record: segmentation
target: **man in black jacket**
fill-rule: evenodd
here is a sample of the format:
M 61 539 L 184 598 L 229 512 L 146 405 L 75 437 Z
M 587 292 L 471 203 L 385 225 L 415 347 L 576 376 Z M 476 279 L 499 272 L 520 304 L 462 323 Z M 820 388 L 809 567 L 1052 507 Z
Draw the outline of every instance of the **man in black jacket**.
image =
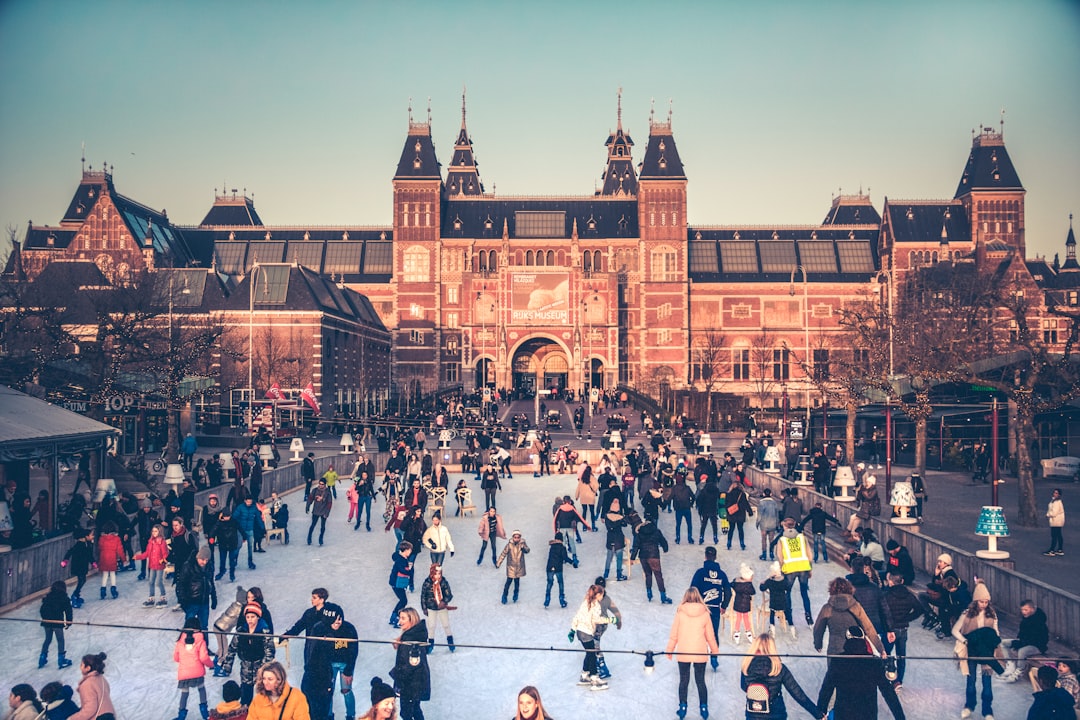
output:
M 307 609 L 300 618 L 289 628 L 285 631 L 286 641 L 290 637 L 297 636 L 302 632 L 308 635 L 314 635 L 313 630 L 318 623 L 323 621 L 332 622 L 334 617 L 344 615 L 341 607 L 334 603 L 328 602 L 328 591 L 324 588 L 319 587 L 312 590 L 311 595 L 311 608 Z
M 209 565 L 211 551 L 208 546 L 203 546 L 179 568 L 176 578 L 176 586 L 178 598 L 186 619 L 197 618 L 203 631 L 207 630 L 209 611 L 217 608 L 216 589 Z
M 879 659 L 872 657 L 872 652 L 860 626 L 849 627 L 842 656 L 833 658 L 828 667 L 818 698 L 818 712 L 823 716 L 828 710 L 829 702 L 835 692 L 836 700 L 833 710 L 834 720 L 876 720 L 878 716 L 877 693 L 881 693 L 895 720 L 905 720 L 905 714 L 892 685 L 885 676 L 884 663 Z
M 914 583 L 915 577 L 915 571 L 912 559 L 908 551 L 895 540 L 890 539 L 886 545 L 887 556 L 886 557 L 886 569 L 889 574 L 895 572 L 902 576 L 904 585 L 910 586 Z
M 304 501 L 307 502 L 315 477 L 314 452 L 309 452 L 302 462 L 301 475 L 305 482 Z M 307 514 L 308 510 L 306 507 L 305 511 Z
M 796 530 L 801 533 L 806 525 L 810 525 L 813 537 L 813 562 L 818 564 L 819 551 L 824 562 L 829 563 L 825 538 L 828 521 L 837 527 L 842 527 L 837 518 L 823 510 L 822 502 L 818 502 L 796 526 Z
M 329 636 L 335 638 L 332 649 L 331 658 L 331 695 L 335 677 L 340 676 L 340 688 L 344 698 L 347 720 L 351 720 L 356 717 L 355 702 L 355 697 L 352 691 L 352 684 L 358 652 L 357 632 L 354 626 L 340 615 L 330 625 Z M 329 716 L 333 717 L 333 702 L 331 698 Z
M 333 625 L 341 620 L 342 614 L 335 612 L 331 612 L 320 617 L 309 631 L 309 639 L 305 642 L 304 657 L 304 671 L 301 685 L 301 689 L 308 701 L 310 720 L 328 720 L 332 710 L 334 672 L 333 667 L 335 640 L 315 639 L 334 635 Z
M 1004 680 L 1011 682 L 1026 674 L 1030 665 L 1027 660 L 1031 656 L 1039 654 L 1046 654 L 1048 650 L 1049 634 L 1046 613 L 1038 608 L 1033 600 L 1024 599 L 1020 607 L 1021 617 L 1017 638 L 1009 643 L 1009 647 L 1016 651 L 1016 667 L 1014 671 L 1005 676 Z
M 891 654 L 895 648 L 897 660 L 897 677 L 893 684 L 895 690 L 900 691 L 903 682 L 906 666 L 906 648 L 909 624 L 923 615 L 923 610 L 917 598 L 906 585 L 903 576 L 893 569 L 887 573 L 887 583 L 884 593 L 884 600 L 889 618 L 890 628 L 883 638 L 886 652 Z

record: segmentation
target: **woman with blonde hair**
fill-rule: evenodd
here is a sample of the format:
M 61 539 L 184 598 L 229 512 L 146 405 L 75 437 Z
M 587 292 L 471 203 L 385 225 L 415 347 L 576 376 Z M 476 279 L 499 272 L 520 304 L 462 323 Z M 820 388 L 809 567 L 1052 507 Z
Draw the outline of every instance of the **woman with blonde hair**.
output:
M 517 706 L 517 712 L 512 720 L 553 720 L 544 707 L 538 689 L 530 685 L 522 688 L 518 693 Z
M 602 586 L 594 584 L 589 587 L 581 605 L 575 614 L 571 626 L 571 634 L 576 633 L 579 640 L 586 651 L 581 674 L 578 685 L 589 686 L 593 690 L 604 690 L 608 688 L 608 683 L 599 677 L 596 644 L 596 625 L 609 623 L 609 618 L 603 615 L 601 608 L 601 601 L 606 591 Z
M 678 693 L 679 703 L 677 714 L 679 718 L 686 718 L 689 679 L 692 664 L 699 701 L 701 718 L 708 719 L 708 695 L 705 680 L 706 658 L 718 652 L 718 646 L 709 611 L 697 587 L 691 587 L 684 594 L 683 600 L 676 611 L 665 652 L 669 660 L 678 647 L 679 685 Z
M 380 677 L 373 677 L 371 681 L 371 708 L 357 719 L 360 720 L 398 720 L 396 703 L 397 695 L 394 689 L 383 681 Z
M 972 601 L 953 626 L 952 633 L 957 642 L 957 654 L 961 656 L 961 671 L 966 677 L 966 692 L 965 703 L 961 718 L 971 717 L 976 706 L 976 674 L 981 667 L 982 680 L 981 697 L 983 716 L 992 718 L 993 697 L 990 673 L 1004 674 L 1004 666 L 997 660 L 970 660 L 966 658 L 989 658 L 1002 657 L 1001 642 L 998 629 L 998 619 L 991 603 L 991 596 L 984 582 L 978 581 L 972 593 Z
M 400 696 L 400 715 L 403 720 L 423 720 L 424 716 L 420 707 L 421 702 L 430 700 L 431 695 L 430 672 L 427 659 L 429 638 L 426 623 L 414 608 L 406 607 L 399 612 L 399 623 L 402 633 L 394 643 L 396 651 L 396 661 L 391 673 Z
M 248 720 L 309 720 L 310 714 L 307 699 L 301 690 L 288 685 L 286 670 L 279 661 L 272 661 L 263 665 L 258 671 L 254 697 L 249 707 Z
M 782 664 L 773 638 L 766 633 L 760 635 L 753 641 L 748 654 L 741 663 L 741 688 L 746 694 L 746 720 L 786 720 L 788 716 L 783 696 L 783 689 L 816 720 L 825 717 L 801 688 L 788 668 Z

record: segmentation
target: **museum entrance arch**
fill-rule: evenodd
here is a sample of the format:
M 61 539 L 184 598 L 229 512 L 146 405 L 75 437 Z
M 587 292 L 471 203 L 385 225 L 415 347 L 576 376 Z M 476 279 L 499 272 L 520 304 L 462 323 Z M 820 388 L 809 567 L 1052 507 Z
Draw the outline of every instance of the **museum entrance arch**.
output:
M 562 391 L 567 387 L 569 379 L 570 364 L 565 351 L 558 343 L 546 338 L 531 338 L 523 343 L 515 350 L 511 365 L 513 388 L 517 397 L 532 397 L 539 388 Z

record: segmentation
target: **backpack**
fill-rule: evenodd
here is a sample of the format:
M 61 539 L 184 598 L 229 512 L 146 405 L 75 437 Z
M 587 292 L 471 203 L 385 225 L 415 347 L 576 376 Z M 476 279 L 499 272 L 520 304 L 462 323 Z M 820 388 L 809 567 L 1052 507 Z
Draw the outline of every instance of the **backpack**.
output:
M 770 695 L 768 687 L 762 683 L 752 683 L 747 686 L 746 695 L 746 713 L 749 715 L 769 715 L 771 711 Z

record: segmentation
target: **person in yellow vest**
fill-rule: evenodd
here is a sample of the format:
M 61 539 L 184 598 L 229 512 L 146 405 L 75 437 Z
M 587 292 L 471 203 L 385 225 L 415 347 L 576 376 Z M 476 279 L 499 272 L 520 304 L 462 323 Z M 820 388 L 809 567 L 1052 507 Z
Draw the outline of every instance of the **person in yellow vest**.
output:
M 795 529 L 796 521 L 794 517 L 786 517 L 782 524 L 782 533 L 775 538 L 769 548 L 770 555 L 773 551 L 773 547 L 779 544 L 779 555 L 782 573 L 791 589 L 798 581 L 803 602 L 806 621 L 808 625 L 813 625 L 814 619 L 811 611 L 808 586 L 809 580 L 812 575 L 812 566 L 808 552 L 806 536 Z
M 331 492 L 333 498 L 337 500 L 336 490 L 336 486 L 339 476 L 337 472 L 334 469 L 333 465 L 330 465 L 328 470 L 321 476 L 326 482 L 327 487 Z

